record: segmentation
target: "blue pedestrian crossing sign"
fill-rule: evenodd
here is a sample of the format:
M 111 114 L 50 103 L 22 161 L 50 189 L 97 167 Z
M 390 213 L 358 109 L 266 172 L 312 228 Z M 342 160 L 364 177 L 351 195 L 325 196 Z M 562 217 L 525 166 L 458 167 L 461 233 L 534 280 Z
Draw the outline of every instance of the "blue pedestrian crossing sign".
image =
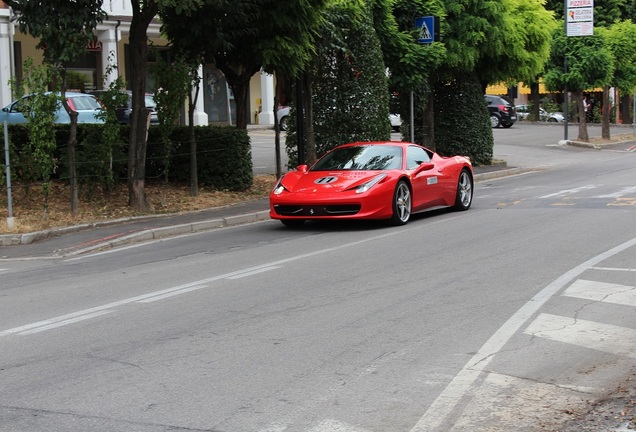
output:
M 439 17 L 433 16 L 428 16 L 424 17 L 416 18 L 415 23 L 415 27 L 418 31 L 418 38 L 417 42 L 421 44 L 427 44 L 431 43 L 435 41 L 439 41 Z

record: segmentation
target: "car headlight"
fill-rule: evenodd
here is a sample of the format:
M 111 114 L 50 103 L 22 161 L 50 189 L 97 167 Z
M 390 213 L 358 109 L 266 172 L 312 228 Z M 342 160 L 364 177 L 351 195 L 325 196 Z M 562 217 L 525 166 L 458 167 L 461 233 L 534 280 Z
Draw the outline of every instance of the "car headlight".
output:
M 366 192 L 371 189 L 371 188 L 382 180 L 388 175 L 384 173 L 376 176 L 370 180 L 362 184 L 356 188 L 356 193 L 362 193 Z
M 285 189 L 285 188 L 282 183 L 284 176 L 280 178 L 274 188 L 273 191 L 274 194 L 277 195 L 281 194 Z

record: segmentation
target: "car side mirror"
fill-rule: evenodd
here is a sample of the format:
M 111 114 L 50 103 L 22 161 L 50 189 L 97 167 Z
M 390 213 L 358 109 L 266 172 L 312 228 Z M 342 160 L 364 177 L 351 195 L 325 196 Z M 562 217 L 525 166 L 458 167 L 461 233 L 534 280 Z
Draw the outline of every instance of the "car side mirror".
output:
M 297 167 L 297 170 L 302 173 L 306 173 L 308 170 L 308 166 L 306 164 L 302 164 Z
M 431 162 L 423 162 L 416 168 L 414 174 L 418 174 L 421 172 L 430 170 L 434 168 L 435 166 L 435 164 Z

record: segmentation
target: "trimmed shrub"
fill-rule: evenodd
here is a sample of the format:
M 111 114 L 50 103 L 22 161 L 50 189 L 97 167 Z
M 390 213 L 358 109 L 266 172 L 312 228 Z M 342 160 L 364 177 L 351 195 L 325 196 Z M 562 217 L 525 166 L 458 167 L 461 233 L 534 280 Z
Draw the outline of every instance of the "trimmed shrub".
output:
M 195 128 L 199 182 L 211 188 L 235 191 L 244 191 L 252 185 L 253 177 L 250 140 L 246 130 L 222 126 L 203 126 Z M 122 126 L 119 144 L 111 146 L 104 143 L 102 137 L 103 125 L 78 124 L 76 156 L 78 183 L 82 187 L 107 186 L 113 182 L 125 182 L 127 177 L 127 146 L 130 130 L 128 126 Z M 188 184 L 190 180 L 189 130 L 187 126 L 175 128 L 171 136 L 174 146 L 174 151 L 169 162 L 170 170 L 169 181 Z M 162 151 L 160 134 L 157 128 L 151 126 L 148 136 L 146 179 L 151 181 L 164 176 L 165 156 Z M 28 131 L 24 125 L 9 125 L 10 153 L 13 178 L 17 181 L 23 181 L 21 163 L 23 150 L 28 137 Z M 69 125 L 55 125 L 57 143 L 54 156 L 58 162 L 58 168 L 52 177 L 62 180 L 68 180 L 68 169 L 66 147 L 69 131 Z
M 435 85 L 435 108 L 434 112 L 436 152 L 446 156 L 459 155 L 469 156 L 474 165 L 490 165 L 492 161 L 494 142 L 488 111 L 481 86 L 475 76 L 468 74 L 456 77 L 451 81 L 439 83 Z

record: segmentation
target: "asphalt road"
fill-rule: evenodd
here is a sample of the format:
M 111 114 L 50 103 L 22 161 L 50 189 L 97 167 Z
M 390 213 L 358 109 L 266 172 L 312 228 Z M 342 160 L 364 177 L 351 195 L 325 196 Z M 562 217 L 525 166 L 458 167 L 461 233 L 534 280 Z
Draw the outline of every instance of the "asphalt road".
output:
M 390 228 L 378 223 L 313 223 L 291 230 L 274 221 L 265 221 L 65 258 L 4 260 L 0 266 L 0 431 L 243 431 L 266 432 L 519 431 L 556 430 L 574 412 L 631 377 L 636 360 L 636 221 L 635 155 L 627 145 L 598 150 L 558 146 L 558 130 L 522 125 L 495 131 L 495 156 L 531 169 L 524 174 L 477 183 L 474 205 L 467 213 L 435 212 L 415 217 L 407 226 Z

